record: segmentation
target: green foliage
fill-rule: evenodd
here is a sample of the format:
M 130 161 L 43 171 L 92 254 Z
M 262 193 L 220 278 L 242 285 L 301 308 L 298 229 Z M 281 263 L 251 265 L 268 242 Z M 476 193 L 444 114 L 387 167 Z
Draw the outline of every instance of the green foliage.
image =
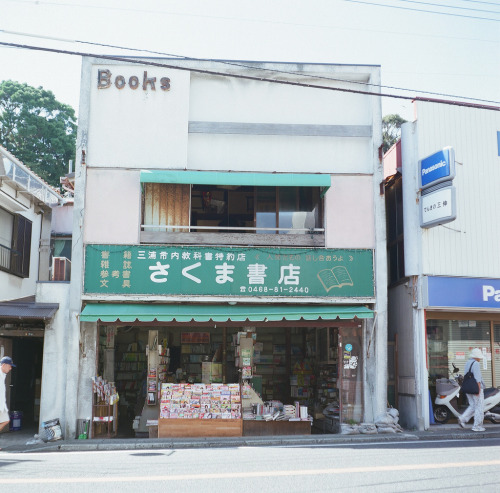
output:
M 401 125 L 407 121 L 397 114 L 391 114 L 383 117 L 382 121 L 383 143 L 383 153 L 387 152 L 399 139 L 401 135 Z
M 75 158 L 76 128 L 76 116 L 73 108 L 56 100 L 54 94 L 50 91 L 9 80 L 0 83 L 0 144 L 52 186 L 60 187 L 59 177 L 66 175 L 68 161 Z

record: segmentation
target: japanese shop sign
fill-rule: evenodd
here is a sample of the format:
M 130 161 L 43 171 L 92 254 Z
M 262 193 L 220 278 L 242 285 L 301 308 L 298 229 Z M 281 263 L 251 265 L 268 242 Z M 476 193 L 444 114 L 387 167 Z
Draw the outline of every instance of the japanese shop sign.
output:
M 290 248 L 246 248 L 143 245 L 126 246 L 122 245 L 86 245 L 84 293 L 123 294 L 253 296 L 312 297 L 374 297 L 373 250 L 294 249 Z
M 456 196 L 455 187 L 449 186 L 424 195 L 422 195 L 420 202 L 420 227 L 427 228 L 443 224 L 456 220 Z

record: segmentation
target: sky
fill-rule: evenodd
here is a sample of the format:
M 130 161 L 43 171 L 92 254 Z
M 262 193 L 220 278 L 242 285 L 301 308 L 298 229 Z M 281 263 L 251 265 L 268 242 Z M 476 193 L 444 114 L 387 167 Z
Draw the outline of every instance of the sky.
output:
M 500 0 L 254 0 L 250 2 L 222 0 L 184 0 L 180 2 L 165 0 L 134 1 L 130 0 L 0 0 L 0 43 L 14 43 L 90 53 L 122 55 L 138 55 L 134 52 L 73 42 L 83 41 L 198 58 L 267 61 L 381 65 L 382 93 L 427 96 L 445 99 L 474 98 L 490 102 L 474 101 L 483 104 L 500 105 Z M 81 57 L 0 46 L 0 81 L 10 79 L 52 91 L 58 100 L 71 106 L 78 112 L 80 85 Z M 407 120 L 413 120 L 412 101 L 382 97 L 382 115 L 397 113 Z

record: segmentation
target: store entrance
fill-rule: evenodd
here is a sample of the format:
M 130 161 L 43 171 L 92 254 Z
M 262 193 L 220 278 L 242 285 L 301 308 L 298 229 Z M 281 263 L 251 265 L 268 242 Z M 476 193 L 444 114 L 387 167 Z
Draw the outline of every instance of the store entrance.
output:
M 151 437 L 149 427 L 161 414 L 161 384 L 235 384 L 250 385 L 262 404 L 250 406 L 245 413 L 245 396 L 242 400 L 243 420 L 255 418 L 259 422 L 269 410 L 282 410 L 286 407 L 307 408 L 306 417 L 311 418 L 313 425 L 308 432 L 325 433 L 337 433 L 341 422 L 361 422 L 363 413 L 362 349 L 362 324 L 357 322 L 321 327 L 310 325 L 295 326 L 283 322 L 249 327 L 233 323 L 191 326 L 178 324 L 173 326 L 148 325 L 124 326 L 100 326 L 98 372 L 107 382 L 113 382 L 119 395 L 117 406 L 117 437 Z M 243 332 L 252 339 L 249 363 L 245 363 L 246 356 L 239 351 L 240 336 Z M 186 416 L 198 415 L 197 411 L 186 410 Z
M 10 373 L 10 383 L 7 381 L 8 403 L 10 413 L 17 413 L 15 423 L 15 429 L 34 430 L 34 434 L 38 428 L 39 419 L 43 354 L 43 337 L 27 337 L 21 336 L 7 337 L 3 336 L 0 340 L 0 345 L 4 346 L 4 353 L 11 356 L 16 366 Z

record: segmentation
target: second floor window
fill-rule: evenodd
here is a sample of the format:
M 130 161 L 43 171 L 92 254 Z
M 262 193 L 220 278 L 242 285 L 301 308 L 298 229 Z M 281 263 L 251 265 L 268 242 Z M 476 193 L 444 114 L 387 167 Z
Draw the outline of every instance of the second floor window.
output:
M 4 209 L 0 208 L 0 269 L 23 278 L 29 277 L 31 246 L 31 242 L 32 222 L 19 214 L 13 214 Z
M 322 200 L 319 187 L 297 187 L 201 185 L 153 183 L 144 183 L 143 227 L 144 231 L 160 231 L 206 233 L 291 234 L 317 233 L 322 232 L 323 217 Z

